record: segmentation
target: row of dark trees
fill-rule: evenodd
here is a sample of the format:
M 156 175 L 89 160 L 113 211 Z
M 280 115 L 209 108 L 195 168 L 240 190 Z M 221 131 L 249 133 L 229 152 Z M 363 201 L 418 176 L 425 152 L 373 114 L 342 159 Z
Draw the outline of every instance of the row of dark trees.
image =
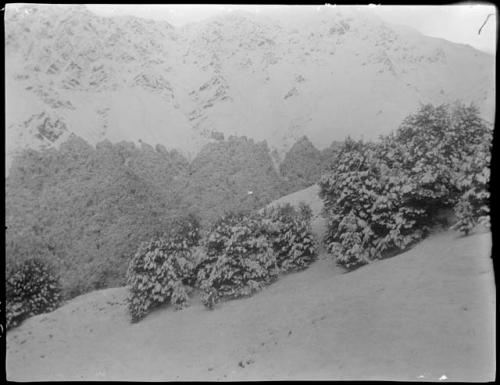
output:
M 256 209 L 304 185 L 309 185 L 317 181 L 319 174 L 301 171 L 310 169 L 307 157 L 295 157 L 293 148 L 282 165 L 288 165 L 286 174 L 300 173 L 310 179 L 301 179 L 300 184 L 289 185 L 274 166 L 266 143 L 256 143 L 250 139 L 234 137 L 206 145 L 191 163 L 176 151 L 168 151 L 162 146 L 151 147 L 143 142 L 140 147 L 124 142 L 113 144 L 107 141 L 92 146 L 80 138 L 73 136 L 59 148 L 40 151 L 28 150 L 20 154 L 13 163 L 6 181 L 6 248 L 8 265 L 35 255 L 52 263 L 61 277 L 64 298 L 69 298 L 96 289 L 123 285 L 126 270 L 138 244 L 166 231 L 174 220 L 188 213 L 197 213 L 203 227 L 227 212 Z M 308 148 L 317 151 L 312 145 Z

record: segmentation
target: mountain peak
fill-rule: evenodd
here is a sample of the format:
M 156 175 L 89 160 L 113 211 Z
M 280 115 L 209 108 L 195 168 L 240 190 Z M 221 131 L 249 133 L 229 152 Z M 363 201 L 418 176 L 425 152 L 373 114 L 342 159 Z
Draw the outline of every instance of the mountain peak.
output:
M 31 117 L 46 112 L 54 121 L 65 122 L 66 128 L 93 143 L 109 137 L 113 141 L 142 139 L 154 145 L 159 144 L 193 155 L 218 132 L 218 137 L 247 136 L 266 141 L 271 149 L 275 148 L 284 153 L 306 132 L 308 137 L 302 144 L 312 143 L 321 150 L 334 140 L 343 140 L 348 134 L 373 139 L 396 128 L 403 118 L 414 111 L 420 101 L 436 104 L 460 99 L 478 104 L 487 120 L 492 121 L 494 109 L 494 58 L 461 45 L 433 38 L 383 22 L 366 7 L 301 7 L 267 8 L 261 12 L 232 11 L 177 29 L 168 23 L 129 16 L 98 16 L 83 6 L 28 5 L 24 7 L 7 8 L 6 37 L 7 127 L 13 143 L 38 146 L 40 141 L 29 139 L 38 126 Z

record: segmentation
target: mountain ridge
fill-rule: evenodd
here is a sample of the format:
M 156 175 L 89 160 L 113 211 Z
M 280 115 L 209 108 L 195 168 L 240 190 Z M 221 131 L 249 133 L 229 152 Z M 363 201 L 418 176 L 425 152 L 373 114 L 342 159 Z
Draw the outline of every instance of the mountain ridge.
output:
M 407 28 L 395 27 L 362 10 L 345 9 L 296 13 L 294 17 L 285 17 L 286 13 L 264 16 L 242 12 L 230 13 L 176 28 L 167 22 L 128 16 L 109 17 L 96 15 L 85 7 L 30 6 L 6 12 L 6 84 L 7 164 L 18 148 L 29 147 L 57 146 L 71 131 L 95 144 L 102 139 L 142 141 L 178 149 L 190 159 L 207 143 L 220 134 L 252 137 L 258 141 L 264 140 L 282 156 L 298 138 L 306 134 L 320 151 L 334 140 L 342 140 L 349 134 L 355 137 L 375 138 L 396 128 L 400 121 L 421 103 L 452 102 L 457 99 L 478 104 L 487 119 L 492 120 L 494 111 L 494 56 L 465 46 L 426 36 Z M 58 128 L 46 136 L 47 129 L 54 124 Z

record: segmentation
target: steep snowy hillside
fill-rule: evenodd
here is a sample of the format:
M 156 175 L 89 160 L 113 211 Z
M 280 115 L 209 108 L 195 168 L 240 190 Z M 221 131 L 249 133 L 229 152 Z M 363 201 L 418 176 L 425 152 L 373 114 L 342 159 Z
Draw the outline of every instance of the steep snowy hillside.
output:
M 344 274 L 327 259 L 320 259 L 304 272 L 287 276 L 252 297 L 219 304 L 213 311 L 206 310 L 196 297 L 187 309 L 176 311 L 168 307 L 158 309 L 136 325 L 130 323 L 126 307 L 127 288 L 115 288 L 97 291 L 74 299 L 54 312 L 33 317 L 7 333 L 6 370 L 10 381 L 90 380 L 161 381 L 314 380 L 355 380 L 436 381 L 445 378 L 451 381 L 491 382 L 495 375 L 495 301 L 494 278 L 490 255 L 492 234 L 485 233 L 464 237 L 451 233 L 442 233 L 425 240 L 407 253 Z
M 6 19 L 7 119 L 7 141 L 8 155 L 23 146 L 35 147 L 60 143 L 72 132 L 94 144 L 106 138 L 114 142 L 125 140 L 139 141 L 187 150 L 198 149 L 198 135 L 190 131 L 190 125 L 179 107 L 176 95 L 182 94 L 171 81 L 177 77 L 171 72 L 177 61 L 176 54 L 175 33 L 172 26 L 165 22 L 152 22 L 131 17 L 107 18 L 96 16 L 84 7 L 28 6 L 8 14 Z
M 112 141 L 131 140 L 177 148 L 190 158 L 206 143 L 222 135 L 245 135 L 258 140 L 265 140 L 282 155 L 300 137 L 306 134 L 317 148 L 324 149 L 334 140 L 343 140 L 348 134 L 354 137 L 374 138 L 393 129 L 421 103 L 452 102 L 458 98 L 466 102 L 474 101 L 488 120 L 492 121 L 494 112 L 494 57 L 466 46 L 424 36 L 411 29 L 387 24 L 366 11 L 339 7 L 300 12 L 290 10 L 264 16 L 241 12 L 235 12 L 178 28 L 164 22 L 128 17 L 103 17 L 92 13 L 83 6 L 28 6 L 6 10 L 7 162 L 18 148 L 56 145 L 73 132 L 92 143 L 106 138 Z
M 425 37 L 409 29 L 393 27 L 363 13 L 328 10 L 324 13 L 305 14 L 297 18 L 294 28 L 286 16 L 274 20 L 240 12 L 219 17 L 188 26 L 182 36 L 188 36 L 187 63 L 196 64 L 198 70 L 205 71 L 212 80 L 198 87 L 207 102 L 194 114 L 196 124 L 202 127 L 216 127 L 220 130 L 243 134 L 250 132 L 260 139 L 267 139 L 273 147 L 287 148 L 305 133 L 318 148 L 324 148 L 333 140 L 342 139 L 349 134 L 356 137 L 374 138 L 395 128 L 399 122 L 421 102 L 441 103 L 459 98 L 480 104 L 486 116 L 491 118 L 493 106 L 493 58 L 486 54 L 442 40 Z

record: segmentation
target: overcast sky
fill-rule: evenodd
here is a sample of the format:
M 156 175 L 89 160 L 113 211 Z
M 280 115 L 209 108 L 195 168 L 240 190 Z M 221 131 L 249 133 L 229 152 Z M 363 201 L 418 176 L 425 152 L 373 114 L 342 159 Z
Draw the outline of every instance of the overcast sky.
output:
M 478 49 L 491 53 L 496 53 L 496 39 L 497 17 L 496 9 L 492 4 L 484 3 L 457 3 L 456 5 L 440 6 L 373 6 L 369 8 L 387 22 L 401 24 L 410 26 L 429 36 L 444 38 L 451 41 L 470 45 Z M 242 5 L 171 5 L 133 5 L 129 4 L 125 5 L 113 4 L 114 5 L 94 4 L 86 6 L 91 10 L 101 15 L 120 15 L 127 14 L 147 18 L 166 20 L 175 26 L 179 26 L 190 22 L 194 22 L 226 12 L 238 9 L 254 12 L 264 12 L 270 9 L 276 10 L 283 6 Z M 482 29 L 480 35 L 478 32 L 489 14 L 493 14 Z
M 496 40 L 497 14 L 496 9 L 493 5 L 489 5 L 485 4 L 442 6 L 388 6 L 374 7 L 374 10 L 380 17 L 389 22 L 402 24 L 411 26 L 418 30 L 425 35 L 443 38 L 451 41 L 470 45 L 478 49 L 491 53 L 495 53 L 496 49 Z M 480 35 L 478 32 L 489 14 L 493 14 L 482 29 Z

